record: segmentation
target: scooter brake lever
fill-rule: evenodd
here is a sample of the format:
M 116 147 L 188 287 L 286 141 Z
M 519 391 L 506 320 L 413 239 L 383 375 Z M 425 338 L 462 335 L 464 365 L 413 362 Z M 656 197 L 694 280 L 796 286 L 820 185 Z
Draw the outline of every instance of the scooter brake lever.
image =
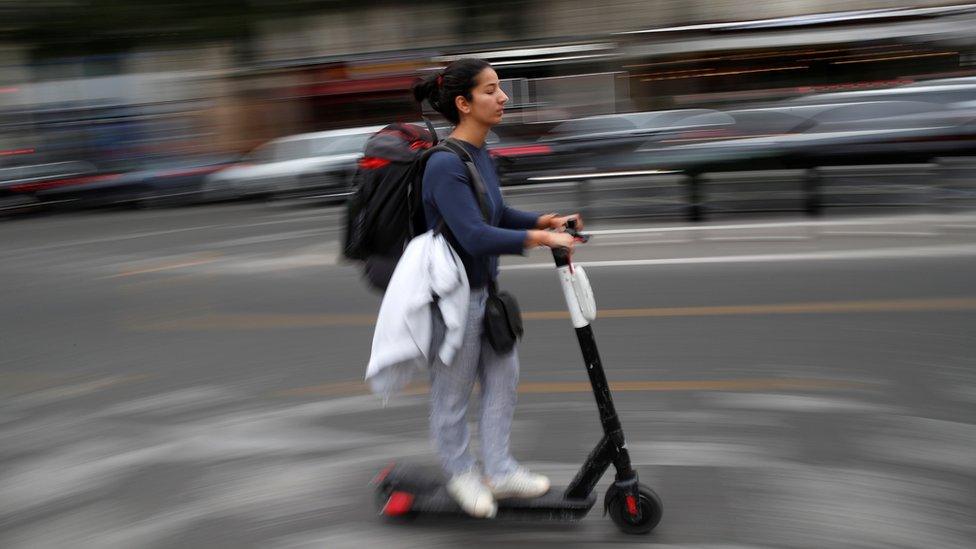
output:
M 569 219 L 566 224 L 564 229 L 566 233 L 574 237 L 577 242 L 585 243 L 589 241 L 590 235 L 581 233 L 577 231 L 577 219 Z
M 590 235 L 582 233 L 577 231 L 573 228 L 567 226 L 564 231 L 571 236 L 573 236 L 576 241 L 585 243 L 589 241 Z

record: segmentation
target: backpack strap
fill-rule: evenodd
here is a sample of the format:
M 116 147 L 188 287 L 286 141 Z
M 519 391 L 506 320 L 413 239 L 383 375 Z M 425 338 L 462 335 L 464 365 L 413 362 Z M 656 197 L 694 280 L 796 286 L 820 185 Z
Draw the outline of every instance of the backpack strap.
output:
M 423 120 L 427 128 L 430 133 L 432 141 L 432 146 L 438 145 L 439 139 L 437 135 L 436 131 L 433 125 L 429 119 L 423 116 Z
M 458 155 L 467 168 L 476 197 L 483 216 L 486 222 L 490 222 L 490 213 L 487 195 L 487 191 L 482 178 L 470 154 L 462 145 L 452 138 L 446 138 L 441 145 Z

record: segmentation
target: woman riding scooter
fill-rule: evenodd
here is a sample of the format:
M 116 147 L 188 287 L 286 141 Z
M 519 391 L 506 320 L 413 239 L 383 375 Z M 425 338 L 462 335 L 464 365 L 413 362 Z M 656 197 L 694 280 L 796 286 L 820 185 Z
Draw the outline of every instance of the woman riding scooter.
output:
M 422 185 L 422 199 L 429 230 L 442 226 L 444 235 L 462 260 L 470 287 L 470 300 L 462 347 L 449 365 L 436 359 L 431 367 L 430 431 L 443 468 L 449 479 L 446 490 L 465 512 L 475 517 L 492 518 L 497 512 L 496 498 L 535 498 L 549 491 L 550 479 L 522 468 L 509 452 L 509 441 L 518 383 L 519 363 L 517 348 L 507 353 L 496 352 L 486 340 L 482 323 L 490 286 L 497 277 L 498 255 L 520 255 L 534 247 L 573 248 L 574 238 L 564 232 L 552 232 L 548 229 L 561 229 L 572 218 L 582 230 L 580 216 L 541 215 L 510 208 L 504 204 L 494 163 L 484 144 L 490 128 L 501 122 L 507 95 L 502 91 L 497 74 L 487 62 L 479 59 L 460 59 L 418 83 L 412 88 L 417 102 L 426 101 L 455 127 L 449 138 L 462 146 L 472 159 L 485 185 L 488 219 L 484 218 L 465 164 L 458 155 L 444 150 L 433 153 L 426 164 Z M 469 433 L 465 415 L 476 379 L 481 385 L 480 427 L 483 469 L 479 469 L 469 450 Z M 434 314 L 434 350 L 445 332 L 442 321 Z

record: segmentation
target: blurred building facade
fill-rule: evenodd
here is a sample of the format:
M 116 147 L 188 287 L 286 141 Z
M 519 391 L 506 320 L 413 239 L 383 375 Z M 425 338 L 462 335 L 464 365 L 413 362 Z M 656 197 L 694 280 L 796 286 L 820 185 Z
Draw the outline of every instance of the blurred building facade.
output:
M 414 117 L 418 113 L 406 90 L 416 75 L 456 56 L 475 53 L 492 61 L 506 80 L 512 100 L 512 121 L 537 121 L 625 110 L 694 106 L 718 101 L 770 97 L 811 86 L 882 85 L 910 76 L 922 61 L 933 76 L 969 71 L 972 47 L 970 19 L 933 25 L 924 9 L 910 18 L 887 18 L 884 10 L 903 6 L 894 0 L 819 1 L 787 0 L 759 3 L 740 0 L 613 0 L 598 3 L 585 0 L 402 2 L 313 2 L 315 8 L 292 14 L 273 0 L 242 3 L 255 13 L 238 21 L 232 12 L 226 18 L 248 27 L 241 35 L 182 41 L 180 28 L 159 28 L 159 34 L 173 34 L 170 41 L 129 40 L 138 45 L 114 52 L 51 56 L 43 43 L 0 42 L 0 122 L 4 127 L 0 150 L 25 150 L 51 127 L 75 136 L 75 127 L 86 120 L 134 122 L 127 138 L 153 149 L 241 151 L 279 135 Z M 710 22 L 762 20 L 847 9 L 844 21 L 810 19 L 727 28 L 703 26 Z M 913 0 L 914 7 L 943 6 L 939 0 Z
M 358 54 L 366 52 L 448 47 L 469 44 L 502 42 L 515 40 L 585 38 L 620 32 L 659 27 L 710 22 L 765 19 L 836 11 L 875 10 L 906 7 L 906 3 L 893 0 L 776 0 L 765 2 L 752 2 L 741 0 L 609 0 L 603 3 L 584 0 L 493 1 L 468 0 L 451 2 L 395 3 L 367 3 L 353 7 L 342 6 L 313 16 L 269 21 L 260 24 L 258 53 L 262 59 L 282 59 L 320 55 Z M 945 6 L 946 2 L 939 0 L 912 0 L 908 6 Z

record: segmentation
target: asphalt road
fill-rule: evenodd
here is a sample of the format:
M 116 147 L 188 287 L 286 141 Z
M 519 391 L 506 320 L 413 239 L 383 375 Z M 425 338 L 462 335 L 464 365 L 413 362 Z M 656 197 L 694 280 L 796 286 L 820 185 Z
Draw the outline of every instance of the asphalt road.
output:
M 451 547 L 510 543 L 516 546 L 796 547 L 970 548 L 976 541 L 976 215 L 747 220 L 694 225 L 603 223 L 575 256 L 588 270 L 601 314 L 593 326 L 638 472 L 666 502 L 664 520 L 653 534 L 638 538 L 623 536 L 597 508 L 577 526 L 465 521 L 388 524 L 376 518 L 367 482 L 393 458 L 432 464 L 423 384 L 384 407 L 362 384 L 379 297 L 364 287 L 355 266 L 337 261 L 340 211 L 287 205 L 239 204 L 168 210 L 87 213 L 11 220 L 0 228 L 0 548 L 92 547 Z M 505 259 L 501 285 L 517 294 L 526 317 L 519 406 L 512 436 L 517 459 L 561 484 L 568 481 L 601 433 L 579 352 L 546 251 Z

